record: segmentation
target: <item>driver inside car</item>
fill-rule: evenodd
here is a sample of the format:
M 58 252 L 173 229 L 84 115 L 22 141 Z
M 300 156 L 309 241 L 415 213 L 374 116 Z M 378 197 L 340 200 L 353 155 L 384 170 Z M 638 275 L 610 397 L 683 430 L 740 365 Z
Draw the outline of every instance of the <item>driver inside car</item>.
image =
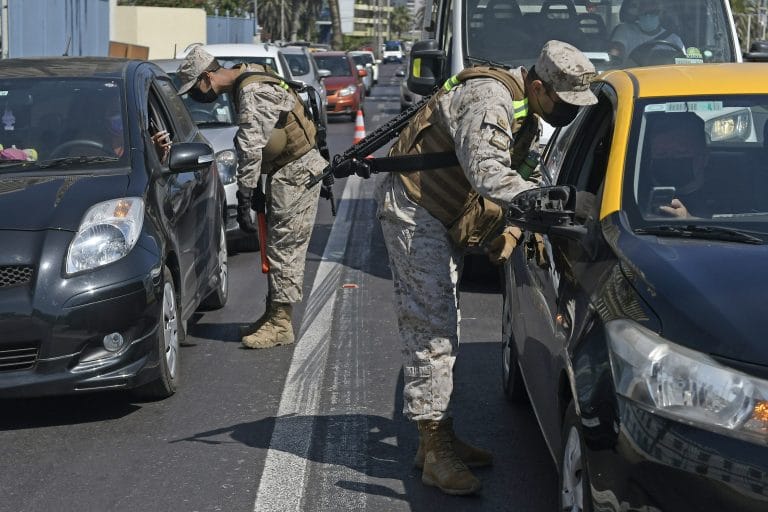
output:
M 676 34 L 662 26 L 660 17 L 661 11 L 661 4 L 659 0 L 625 0 L 637 4 L 637 17 L 629 21 L 617 25 L 613 32 L 609 53 L 615 60 L 622 61 L 632 57 L 632 52 L 640 46 L 657 40 L 660 48 L 668 48 L 675 47 L 679 49 L 682 55 L 685 55 L 685 47 L 680 37 Z

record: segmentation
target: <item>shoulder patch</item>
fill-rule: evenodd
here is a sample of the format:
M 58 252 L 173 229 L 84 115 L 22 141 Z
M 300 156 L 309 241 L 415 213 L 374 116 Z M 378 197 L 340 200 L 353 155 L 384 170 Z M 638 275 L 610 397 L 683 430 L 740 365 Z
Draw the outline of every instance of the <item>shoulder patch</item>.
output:
M 502 151 L 507 151 L 510 146 L 510 139 L 508 135 L 504 132 L 497 130 L 492 130 L 492 134 L 489 140 L 489 144 L 498 149 Z
M 509 130 L 509 126 L 508 123 L 506 119 L 500 116 L 497 118 L 497 122 L 498 126 L 505 130 Z

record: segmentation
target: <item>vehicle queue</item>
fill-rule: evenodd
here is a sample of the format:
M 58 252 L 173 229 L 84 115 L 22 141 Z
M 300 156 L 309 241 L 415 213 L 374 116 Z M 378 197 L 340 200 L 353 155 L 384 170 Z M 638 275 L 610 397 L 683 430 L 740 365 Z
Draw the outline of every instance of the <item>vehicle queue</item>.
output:
M 715 502 L 720 509 L 763 510 L 768 480 L 764 449 L 768 426 L 768 359 L 759 335 L 761 271 L 768 234 L 768 181 L 764 159 L 768 118 L 764 70 L 755 64 L 697 64 L 607 72 L 591 84 L 599 103 L 581 109 L 574 121 L 555 131 L 544 150 L 540 166 L 543 187 L 519 194 L 507 219 L 524 230 L 510 259 L 504 263 L 503 383 L 510 400 L 530 400 L 561 475 L 563 506 L 589 511 L 594 504 L 616 511 L 628 506 L 656 510 L 707 510 Z M 5 304 L 14 304 L 11 334 L 0 346 L 0 360 L 6 369 L 0 380 L 2 396 L 31 396 L 130 387 L 157 397 L 174 393 L 185 322 L 203 301 L 216 308 L 225 306 L 228 286 L 226 228 L 232 209 L 211 164 L 232 156 L 207 144 L 203 125 L 221 123 L 224 106 L 197 115 L 174 94 L 176 87 L 156 65 L 100 63 L 104 70 L 72 88 L 72 100 L 53 106 L 42 88 L 65 85 L 90 62 L 72 60 L 72 76 L 63 71 L 48 84 L 31 86 L 32 71 L 21 67 L 2 85 L 14 105 L 15 150 L 1 165 L 22 175 L 26 184 L 6 190 L 0 203 L 6 211 L 40 193 L 49 194 L 57 210 L 3 229 L 7 234 L 36 229 L 42 238 L 23 242 L 30 252 L 4 267 Z M 103 122 L 117 134 L 106 140 L 85 133 L 97 120 L 68 125 L 84 90 L 99 95 L 116 102 L 119 115 Z M 701 145 L 691 152 L 655 153 L 656 131 L 675 141 L 692 131 L 700 132 Z M 48 316 L 36 313 L 50 310 L 48 289 L 61 279 L 78 284 L 56 301 L 67 313 Z M 65 124 L 54 134 L 33 133 L 41 115 Z M 174 142 L 168 155 L 158 152 L 151 137 L 166 129 Z M 131 264 L 144 268 L 142 277 L 128 281 L 120 277 L 137 272 L 120 268 Z M 142 320 L 124 317 L 117 323 L 113 309 L 137 311 Z M 681 485 L 696 489 L 693 502 L 680 496 Z M 206 261 L 184 259 L 193 245 Z M 68 349 L 56 336 L 76 331 Z M 661 169 L 685 171 L 685 177 L 659 174 Z M 698 190 L 708 191 L 704 198 L 679 199 Z M 365 77 L 349 58 L 350 76 Z M 358 84 L 359 102 L 364 101 L 365 85 Z M 575 203 L 589 197 L 586 210 Z M 192 173 L 202 181 L 191 185 Z

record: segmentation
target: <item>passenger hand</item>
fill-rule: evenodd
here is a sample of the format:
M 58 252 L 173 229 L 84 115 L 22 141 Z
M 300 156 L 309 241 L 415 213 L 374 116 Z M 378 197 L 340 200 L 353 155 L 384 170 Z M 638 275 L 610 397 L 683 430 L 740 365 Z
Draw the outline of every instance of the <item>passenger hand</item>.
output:
M 488 257 L 492 264 L 496 265 L 500 265 L 507 261 L 515 248 L 519 242 L 522 232 L 520 228 L 513 226 L 507 226 L 503 232 L 489 243 L 487 250 Z
M 158 155 L 162 162 L 166 161 L 170 152 L 170 149 L 172 144 L 169 132 L 165 130 L 156 132 L 152 137 L 151 135 L 151 139 L 154 144 L 157 151 Z
M 253 220 L 251 215 L 252 205 L 253 189 L 241 189 L 243 190 L 238 190 L 236 194 L 238 203 L 237 208 L 237 221 L 242 231 L 249 233 L 253 233 L 257 232 L 257 227 Z
M 660 206 L 659 209 L 661 212 L 673 217 L 682 218 L 686 218 L 691 217 L 687 209 L 679 199 L 675 198 L 674 197 L 668 206 Z

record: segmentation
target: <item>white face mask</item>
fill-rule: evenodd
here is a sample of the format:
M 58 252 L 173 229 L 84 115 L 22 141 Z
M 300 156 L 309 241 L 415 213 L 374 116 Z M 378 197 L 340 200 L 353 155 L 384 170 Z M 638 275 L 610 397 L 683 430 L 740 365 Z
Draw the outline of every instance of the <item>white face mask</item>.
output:
M 637 23 L 642 31 L 648 33 L 656 31 L 658 29 L 660 22 L 658 14 L 644 14 L 639 16 Z

